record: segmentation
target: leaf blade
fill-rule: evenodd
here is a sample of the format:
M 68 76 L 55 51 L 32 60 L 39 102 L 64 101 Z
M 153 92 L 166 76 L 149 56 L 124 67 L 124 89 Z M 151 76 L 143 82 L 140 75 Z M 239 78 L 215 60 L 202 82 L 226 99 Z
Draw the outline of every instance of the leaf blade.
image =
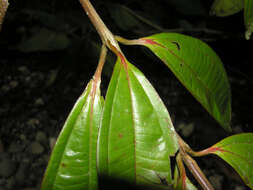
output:
M 146 46 L 159 58 L 166 64 L 179 80 L 202 105 L 221 125 L 221 126 L 227 130 L 231 130 L 229 125 L 231 118 L 231 95 L 229 82 L 224 68 L 220 59 L 212 49 L 208 45 L 201 41 L 192 37 L 174 33 L 160 33 L 162 34 L 157 34 L 147 37 L 139 39 L 139 44 Z
M 101 128 L 99 133 L 98 150 L 98 168 L 100 174 L 118 178 L 139 184 L 157 184 L 161 185 L 160 176 L 165 179 L 172 184 L 170 169 L 170 161 L 169 156 L 174 154 L 178 148 L 173 126 L 170 120 L 168 112 L 153 88 L 140 71 L 125 60 L 118 59 L 114 69 L 114 73 L 110 82 L 106 97 Z
M 244 20 L 246 28 L 246 31 L 245 36 L 247 40 L 249 40 L 251 35 L 253 31 L 253 1 L 249 0 L 244 0 Z
M 212 5 L 210 13 L 220 17 L 223 17 L 232 15 L 242 10 L 244 5 L 242 0 L 215 0 L 213 4 Z
M 252 161 L 253 155 L 253 133 L 244 133 L 242 134 L 234 135 L 226 138 L 209 148 L 210 152 L 211 153 L 215 154 L 224 160 L 232 166 L 239 174 L 242 178 L 246 185 L 248 185 L 252 190 L 253 188 L 253 159 Z M 215 150 L 216 151 L 211 151 L 211 150 Z
M 47 168 L 42 184 L 42 190 L 73 189 L 97 189 L 96 153 L 96 149 L 98 129 L 103 104 L 102 99 L 100 96 L 100 91 L 99 87 L 100 81 L 91 80 L 87 86 L 84 92 L 77 101 L 67 119 L 56 143 Z

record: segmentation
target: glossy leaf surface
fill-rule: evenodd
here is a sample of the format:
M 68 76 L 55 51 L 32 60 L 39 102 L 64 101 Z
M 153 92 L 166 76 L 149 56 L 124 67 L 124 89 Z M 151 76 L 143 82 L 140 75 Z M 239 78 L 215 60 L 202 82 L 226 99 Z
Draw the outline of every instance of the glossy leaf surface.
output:
M 244 0 L 245 5 L 244 6 L 244 18 L 246 29 L 245 37 L 249 40 L 252 32 L 253 32 L 253 1 L 251 0 Z
M 246 185 L 248 185 L 252 190 L 253 188 L 253 133 L 243 133 L 245 134 L 240 134 L 228 137 L 224 139 L 210 148 L 209 148 L 207 152 L 210 152 L 219 156 L 220 157 L 232 166 L 239 174 L 242 178 Z
M 231 96 L 230 87 L 226 73 L 220 59 L 212 49 L 206 44 L 198 39 L 183 35 L 174 33 L 162 33 L 139 39 L 141 45 L 144 45 L 154 52 L 171 70 L 181 82 L 203 106 L 225 129 L 230 130 L 231 110 Z
M 169 156 L 174 155 L 178 148 L 174 129 L 168 112 L 155 90 L 141 72 L 124 58 L 117 60 L 111 80 L 107 92 L 104 109 L 102 122 L 99 134 L 98 145 L 98 169 L 100 174 L 121 179 L 126 180 L 134 184 L 161 184 L 161 179 L 166 180 L 168 184 L 172 183 L 171 175 L 170 160 Z
M 229 16 L 234 14 L 242 10 L 244 5 L 244 1 L 242 0 L 215 0 L 211 8 L 211 14 L 213 14 L 217 16 L 223 17 L 224 16 Z M 248 0 L 250 1 L 252 0 Z
M 99 87 L 100 81 L 91 80 L 83 93 L 77 101 L 67 119 L 55 145 L 42 184 L 42 190 L 73 190 L 88 189 L 93 190 L 97 189 L 96 151 L 97 142 L 98 128 L 102 112 L 103 100 L 101 96 Z

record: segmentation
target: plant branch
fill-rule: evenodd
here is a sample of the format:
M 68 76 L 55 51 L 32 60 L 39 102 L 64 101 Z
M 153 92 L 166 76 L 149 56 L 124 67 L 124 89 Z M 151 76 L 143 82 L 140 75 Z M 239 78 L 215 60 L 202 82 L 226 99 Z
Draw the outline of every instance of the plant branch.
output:
M 206 177 L 202 171 L 199 167 L 195 160 L 186 153 L 185 152 L 180 150 L 179 154 L 180 154 L 183 159 L 184 162 L 187 167 L 190 171 L 194 177 L 196 179 L 203 189 L 204 190 L 214 190 L 213 186 L 211 184 Z
M 187 152 L 192 151 L 190 147 L 183 141 L 179 135 L 177 135 L 179 145 L 180 149 L 179 153 L 181 156 L 185 164 L 190 171 L 194 177 L 198 182 L 204 190 L 214 190 L 213 186 L 211 184 L 206 177 L 196 162 Z
M 192 155 L 190 156 L 199 157 L 205 156 L 211 154 L 216 151 L 217 151 L 217 148 L 210 147 L 210 148 L 205 149 L 201 151 L 197 151 L 197 152 L 191 149 L 189 145 L 185 142 L 183 140 L 179 135 L 177 135 L 179 144 L 180 144 L 180 148 L 184 150 L 186 153 Z
M 103 44 L 101 50 L 99 61 L 96 71 L 94 75 L 94 80 L 99 80 L 101 79 L 101 75 L 104 64 L 106 60 L 107 51 L 107 47 Z
M 177 154 L 176 159 L 177 166 L 179 171 L 179 175 L 180 175 L 178 179 L 174 179 L 177 180 L 182 180 L 182 189 L 185 190 L 186 190 L 186 178 L 187 178 L 185 169 L 181 156 L 181 154 Z M 180 184 L 180 181 L 177 181 L 177 184 Z
M 82 6 L 89 18 L 92 23 L 96 29 L 99 34 L 102 41 L 106 46 L 116 54 L 118 55 L 118 53 L 122 53 L 119 46 L 117 41 L 115 40 L 114 36 L 111 32 L 106 26 L 92 5 L 89 0 L 79 0 Z

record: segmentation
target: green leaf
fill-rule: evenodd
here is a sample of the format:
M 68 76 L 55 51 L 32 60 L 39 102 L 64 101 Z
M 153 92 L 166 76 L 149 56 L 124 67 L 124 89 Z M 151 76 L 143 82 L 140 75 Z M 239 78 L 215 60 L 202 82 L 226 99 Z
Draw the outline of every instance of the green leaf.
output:
M 253 188 L 253 133 L 243 133 L 245 134 L 240 134 L 231 136 L 224 139 L 207 150 L 207 152 L 209 152 L 217 155 L 220 157 L 232 166 L 239 174 L 242 178 L 246 185 L 248 185 L 252 190 Z
M 231 96 L 230 87 L 226 73 L 220 59 L 212 49 L 206 44 L 198 39 L 180 34 L 172 33 L 162 33 L 139 39 L 139 44 L 144 45 L 156 54 L 171 70 L 181 82 L 203 106 L 220 124 L 225 130 L 230 130 L 231 110 Z
M 220 17 L 229 16 L 234 14 L 242 10 L 244 5 L 244 1 L 242 0 L 215 0 L 211 8 L 211 9 L 210 13 Z
M 123 57 L 117 60 L 111 80 L 108 89 L 105 102 L 101 127 L 99 132 L 98 145 L 98 170 L 100 175 L 104 175 L 128 181 L 134 184 L 151 184 L 160 186 L 162 179 L 167 181 L 168 184 L 172 184 L 170 162 L 170 156 L 174 155 L 178 148 L 177 142 L 173 125 L 168 112 L 155 90 L 142 73 L 132 65 Z
M 246 29 L 246 31 L 245 36 L 247 40 L 249 40 L 252 32 L 253 32 L 253 1 L 251 0 L 244 0 L 244 18 Z
M 97 139 L 99 123 L 101 118 L 103 103 L 103 99 L 100 95 L 100 90 L 99 88 L 100 82 L 94 79 L 89 82 L 84 92 L 77 101 L 67 119 L 55 145 L 43 180 L 41 190 L 73 190 L 88 189 L 93 190 L 97 189 L 96 155 Z

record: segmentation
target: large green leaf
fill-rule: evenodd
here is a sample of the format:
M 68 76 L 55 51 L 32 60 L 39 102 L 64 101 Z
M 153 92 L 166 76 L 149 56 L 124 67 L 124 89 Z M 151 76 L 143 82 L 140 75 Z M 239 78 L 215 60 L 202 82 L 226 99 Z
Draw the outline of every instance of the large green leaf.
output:
M 216 14 L 214 15 L 222 17 L 224 16 L 228 16 L 236 13 L 242 10 L 244 5 L 244 1 L 242 0 L 215 0 L 211 8 L 211 14 Z M 252 0 L 248 0 L 250 1 Z
M 178 148 L 177 142 L 173 126 L 168 112 L 155 90 L 142 73 L 132 65 L 122 56 L 116 63 L 113 74 L 108 89 L 105 102 L 101 127 L 99 132 L 98 145 L 98 169 L 100 174 L 114 178 L 123 179 L 135 184 L 156 184 L 160 186 L 162 179 L 167 181 L 168 184 L 172 184 L 170 162 L 170 156 L 174 154 Z
M 245 134 L 240 134 L 228 137 L 224 139 L 210 148 L 206 151 L 217 155 L 223 159 L 231 165 L 239 174 L 242 178 L 246 185 L 248 185 L 252 190 L 253 188 L 253 133 L 243 133 Z
M 73 190 L 88 189 L 93 190 L 97 189 L 96 151 L 97 142 L 98 128 L 102 112 L 103 99 L 100 95 L 100 88 L 99 90 L 100 81 L 93 80 L 90 81 L 84 92 L 77 101 L 66 121 L 53 150 L 42 184 L 42 190 Z
M 246 34 L 245 32 L 246 39 L 250 39 L 251 34 L 253 31 L 253 1 L 251 0 L 244 0 L 245 4 L 244 5 L 244 18 L 246 29 Z
M 137 41 L 139 44 L 144 45 L 154 52 L 171 70 L 181 82 L 203 106 L 225 129 L 230 130 L 231 110 L 231 96 L 230 87 L 226 73 L 220 59 L 212 49 L 206 44 L 198 39 L 180 34 L 172 33 L 162 33 L 143 38 Z

